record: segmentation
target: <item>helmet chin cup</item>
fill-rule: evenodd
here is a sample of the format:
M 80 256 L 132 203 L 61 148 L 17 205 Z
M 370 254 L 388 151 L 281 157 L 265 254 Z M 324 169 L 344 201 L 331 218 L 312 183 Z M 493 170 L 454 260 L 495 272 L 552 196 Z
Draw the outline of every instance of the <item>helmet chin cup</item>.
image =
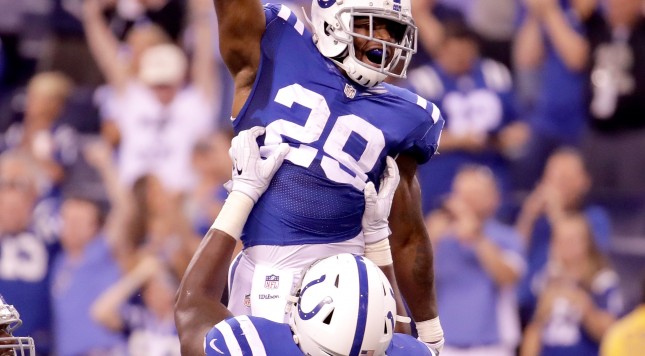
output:
M 375 69 L 368 68 L 366 64 L 358 63 L 358 60 L 352 55 L 347 55 L 343 60 L 343 64 L 342 68 L 346 71 L 347 76 L 354 81 L 362 86 L 369 88 L 373 87 L 383 82 L 387 77 L 387 75 Z

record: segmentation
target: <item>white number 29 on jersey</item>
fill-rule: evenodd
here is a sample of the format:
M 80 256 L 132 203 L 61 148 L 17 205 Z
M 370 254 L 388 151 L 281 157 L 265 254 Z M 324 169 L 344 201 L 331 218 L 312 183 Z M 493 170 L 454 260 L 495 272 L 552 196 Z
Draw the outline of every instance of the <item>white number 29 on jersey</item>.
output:
M 324 154 L 321 161 L 321 166 L 328 179 L 339 183 L 350 184 L 359 190 L 363 191 L 368 177 L 366 173 L 372 170 L 385 146 L 385 139 L 382 131 L 362 118 L 355 115 L 344 115 L 338 117 L 327 138 L 323 145 Z M 295 102 L 311 110 L 304 125 L 299 125 L 285 119 L 279 119 L 266 126 L 265 146 L 272 146 L 282 142 L 282 137 L 286 136 L 302 143 L 297 147 L 292 147 L 286 159 L 297 165 L 308 168 L 318 153 L 318 149 L 308 145 L 319 140 L 329 120 L 331 114 L 327 102 L 323 96 L 298 84 L 293 84 L 279 90 L 275 98 L 276 102 L 290 108 Z M 358 160 L 342 150 L 352 133 L 356 133 L 366 140 L 367 144 L 365 149 Z M 355 174 L 353 175 L 344 170 L 341 165 Z

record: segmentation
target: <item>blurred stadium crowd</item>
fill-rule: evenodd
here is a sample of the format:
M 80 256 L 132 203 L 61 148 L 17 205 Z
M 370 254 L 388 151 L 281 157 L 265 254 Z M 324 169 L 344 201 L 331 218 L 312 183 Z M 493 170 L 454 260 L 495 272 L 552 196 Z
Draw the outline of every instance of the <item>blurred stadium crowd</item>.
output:
M 418 171 L 429 235 L 433 241 L 439 312 L 446 336 L 446 355 L 538 355 L 597 355 L 601 342 L 606 355 L 617 355 L 619 331 L 610 328 L 644 301 L 645 259 L 645 1 L 636 0 L 415 0 L 413 14 L 419 29 L 419 50 L 406 80 L 397 83 L 436 103 L 446 120 L 439 154 Z M 24 324 L 19 332 L 35 337 L 38 355 L 179 355 L 179 345 L 173 321 L 174 292 L 192 255 L 227 195 L 222 186 L 230 177 L 229 147 L 233 129 L 229 121 L 232 83 L 218 53 L 215 12 L 209 0 L 0 0 L 0 293 L 20 311 Z M 307 0 L 290 1 L 293 11 L 310 6 Z

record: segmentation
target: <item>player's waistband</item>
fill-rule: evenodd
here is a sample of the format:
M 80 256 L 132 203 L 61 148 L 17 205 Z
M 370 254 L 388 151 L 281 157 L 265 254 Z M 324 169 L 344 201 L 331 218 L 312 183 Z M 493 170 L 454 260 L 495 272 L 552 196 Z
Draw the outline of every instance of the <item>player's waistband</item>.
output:
M 256 264 L 265 264 L 280 268 L 300 269 L 306 267 L 314 261 L 326 257 L 341 253 L 364 254 L 364 238 L 361 232 L 359 235 L 351 239 L 340 242 L 321 244 L 291 245 L 280 246 L 276 245 L 258 245 L 249 247 L 243 250 L 245 256 Z

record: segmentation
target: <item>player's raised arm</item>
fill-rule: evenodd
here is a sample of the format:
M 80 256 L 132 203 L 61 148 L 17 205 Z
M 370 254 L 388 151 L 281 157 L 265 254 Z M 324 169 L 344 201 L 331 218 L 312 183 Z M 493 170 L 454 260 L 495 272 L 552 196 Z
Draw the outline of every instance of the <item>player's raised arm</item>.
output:
M 265 28 L 265 17 L 263 8 L 259 0 L 214 0 L 217 16 L 220 41 L 220 51 L 223 59 L 234 79 L 235 91 L 232 112 L 233 116 L 237 115 L 247 98 L 249 94 L 259 67 L 261 54 L 260 44 Z
M 258 136 L 264 133 L 264 128 L 256 127 L 241 132 L 234 138 L 229 153 L 234 163 L 231 192 L 215 221 L 193 257 L 185 273 L 180 285 L 175 306 L 175 322 L 180 339 L 182 355 L 204 355 L 203 342 L 207 332 L 214 325 L 232 315 L 220 301 L 226 284 L 228 267 L 236 242 L 240 238 L 243 227 L 254 205 L 267 188 L 273 176 L 282 163 L 289 149 L 288 145 L 284 144 L 265 160 L 260 158 L 258 146 L 256 140 Z
M 431 244 L 425 226 L 421 209 L 420 188 L 416 176 L 417 163 L 413 157 L 402 155 L 397 159 L 400 175 L 400 181 L 395 195 L 389 220 L 392 233 L 390 239 L 397 282 L 415 320 L 420 340 L 425 342 L 436 351 L 440 351 L 443 344 L 443 332 L 439 323 L 434 284 L 433 255 Z

